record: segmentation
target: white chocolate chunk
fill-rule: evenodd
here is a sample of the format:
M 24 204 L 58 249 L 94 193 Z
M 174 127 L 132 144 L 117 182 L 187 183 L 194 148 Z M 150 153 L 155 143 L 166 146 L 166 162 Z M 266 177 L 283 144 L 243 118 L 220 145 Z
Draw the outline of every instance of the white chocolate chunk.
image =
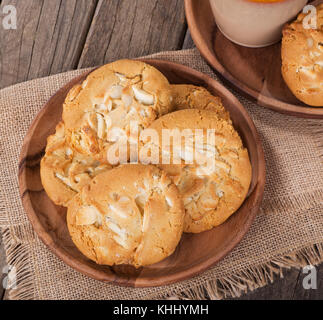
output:
M 123 130 L 117 127 L 114 127 L 109 131 L 108 136 L 108 142 L 115 143 L 120 139 L 120 131 Z
M 119 85 L 114 85 L 109 89 L 108 93 L 109 91 L 109 96 L 113 99 L 121 99 L 122 95 L 122 93 L 123 87 Z
M 224 196 L 224 192 L 220 190 L 216 190 L 218 191 L 216 193 L 219 198 L 222 198 Z
M 85 206 L 87 207 L 83 207 L 77 212 L 76 217 L 76 225 L 81 226 L 93 225 L 95 224 L 101 226 L 102 224 L 102 217 L 100 212 L 96 207 L 92 206 Z
M 120 209 L 122 208 L 118 208 L 113 205 L 110 204 L 109 207 L 109 209 L 119 216 L 120 217 L 125 219 L 126 217 L 127 219 L 127 216 L 123 210 Z
M 118 202 L 121 203 L 129 203 L 130 201 L 131 200 L 127 197 L 126 196 L 122 196 L 119 200 Z
M 110 129 L 112 125 L 112 121 L 110 117 L 111 116 L 107 116 L 105 117 L 106 129 L 109 130 Z
M 129 95 L 123 94 L 122 96 L 122 100 L 126 108 L 127 108 L 132 105 L 133 101 L 133 98 Z
M 113 104 L 111 100 L 109 100 L 107 105 L 107 109 L 110 113 L 111 112 L 113 108 Z
M 114 233 L 116 234 L 113 238 L 118 244 L 125 248 L 129 247 L 128 246 L 126 240 L 127 242 L 127 233 L 125 229 L 123 229 L 109 218 L 110 217 L 106 217 L 107 225 L 110 230 Z
M 99 111 L 107 111 L 107 106 L 106 105 L 102 103 L 102 104 L 97 105 L 95 109 Z
M 123 238 L 125 238 L 127 237 L 127 233 L 125 229 L 123 229 L 116 223 L 112 221 L 110 217 L 106 217 L 107 223 L 107 225 L 111 231 L 112 231 L 119 236 Z
M 126 241 L 127 239 L 121 237 L 115 236 L 112 238 L 121 246 L 126 249 L 128 249 L 128 245 Z
M 73 151 L 69 148 L 67 148 L 66 151 L 66 156 L 68 156 L 68 157 L 73 155 Z
M 132 107 L 129 112 L 128 115 L 128 117 L 133 117 L 137 115 L 137 110 L 136 109 Z
M 313 70 L 312 68 L 306 67 L 302 66 L 304 67 L 300 67 L 299 70 L 301 72 L 313 79 L 315 79 L 317 75 L 316 74 Z
M 148 214 L 144 214 L 143 218 L 142 231 L 144 233 L 148 231 L 149 223 L 149 219 Z
M 69 179 L 63 176 L 58 173 L 55 173 L 56 178 L 58 178 L 60 180 L 66 185 L 74 191 L 77 192 L 77 191 L 73 189 L 72 185 Z
M 171 209 L 173 207 L 173 203 L 169 197 L 164 198 L 166 199 L 167 206 L 168 205 Z
M 92 119 L 92 115 L 91 113 L 87 113 L 87 116 L 86 116 L 88 124 L 89 124 L 92 129 L 96 131 L 97 130 L 97 126 L 96 125 L 93 121 Z
M 209 167 L 205 166 L 203 167 L 201 166 L 196 169 L 196 175 L 199 177 L 209 176 L 213 174 L 215 170 L 214 169 L 216 168 L 211 168 L 212 167 L 211 165 L 209 169 Z
M 101 139 L 103 139 L 105 135 L 106 126 L 105 125 L 105 120 L 103 116 L 99 114 L 97 114 L 98 128 L 98 137 Z
M 132 86 L 132 87 L 136 100 L 145 105 L 153 105 L 154 103 L 154 96 L 141 89 L 137 88 L 136 86 Z

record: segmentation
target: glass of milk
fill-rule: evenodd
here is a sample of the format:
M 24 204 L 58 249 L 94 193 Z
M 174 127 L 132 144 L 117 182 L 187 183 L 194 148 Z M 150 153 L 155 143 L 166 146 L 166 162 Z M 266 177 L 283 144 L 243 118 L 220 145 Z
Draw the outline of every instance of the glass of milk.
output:
M 232 41 L 238 44 L 249 47 L 261 47 L 268 46 L 277 42 L 281 39 L 283 25 L 296 16 L 303 8 L 307 4 L 308 0 L 210 0 L 210 2 L 218 27 L 225 36 Z

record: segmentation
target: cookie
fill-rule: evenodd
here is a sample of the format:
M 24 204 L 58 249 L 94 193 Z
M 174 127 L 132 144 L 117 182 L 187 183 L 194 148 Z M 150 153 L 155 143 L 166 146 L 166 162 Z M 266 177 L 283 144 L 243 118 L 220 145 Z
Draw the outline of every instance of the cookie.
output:
M 163 116 L 152 124 L 149 128 L 151 132 L 157 132 L 156 137 L 161 141 L 154 140 L 150 137 L 142 140 L 142 146 L 140 152 L 141 161 L 148 163 L 152 161 L 156 152 L 157 144 L 159 149 L 159 167 L 169 175 L 177 186 L 183 199 L 186 212 L 184 226 L 184 232 L 191 233 L 198 233 L 208 230 L 225 222 L 243 203 L 248 193 L 251 181 L 252 170 L 247 149 L 243 147 L 242 141 L 232 125 L 225 120 L 219 118 L 215 111 L 191 109 L 179 111 Z
M 146 128 L 156 119 L 172 110 L 172 99 L 170 85 L 168 81 L 157 69 L 140 61 L 120 60 L 102 67 L 92 72 L 83 83 L 73 88 L 68 95 L 64 104 L 63 117 L 66 128 L 66 135 L 69 143 L 74 149 L 83 154 L 89 155 L 100 161 L 108 162 L 107 153 L 110 148 L 122 140 L 126 142 L 130 134 L 130 125 L 132 121 L 137 123 L 139 130 Z
M 40 170 L 42 183 L 45 190 L 51 200 L 57 205 L 66 206 L 76 194 L 98 174 L 104 171 L 111 169 L 111 165 L 103 164 L 87 156 L 80 154 L 69 147 L 66 141 L 64 133 L 64 124 L 60 123 L 56 129 L 56 133 L 48 138 L 46 153 L 41 162 L 41 168 Z
M 184 85 L 172 85 L 172 89 L 174 102 L 174 110 L 176 111 L 188 109 L 193 109 L 208 110 L 216 112 L 219 117 L 228 121 L 231 122 L 229 113 L 223 106 L 221 98 L 214 96 L 207 90 L 205 88 L 192 85 L 182 84 Z
M 317 29 L 305 29 L 303 25 L 304 18 L 308 15 L 302 13 L 298 16 L 297 20 L 285 26 L 283 30 L 282 51 L 282 75 L 287 85 L 296 97 L 303 102 L 311 106 L 319 107 L 323 107 L 323 3 L 317 7 Z
M 73 199 L 68 209 L 67 222 L 70 234 L 75 244 L 82 253 L 90 259 L 101 265 L 115 265 L 128 264 L 137 267 L 149 265 L 159 262 L 172 254 L 180 241 L 183 229 L 184 210 L 182 201 L 177 188 L 168 176 L 155 166 L 133 165 L 122 165 L 98 176 Z

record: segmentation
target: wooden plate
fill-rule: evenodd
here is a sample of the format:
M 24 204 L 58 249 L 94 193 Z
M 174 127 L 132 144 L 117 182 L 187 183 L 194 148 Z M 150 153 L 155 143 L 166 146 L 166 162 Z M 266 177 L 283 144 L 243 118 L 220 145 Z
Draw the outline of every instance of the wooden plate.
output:
M 49 249 L 67 264 L 78 271 L 95 279 L 120 285 L 138 287 L 146 287 L 166 285 L 192 277 L 208 269 L 228 254 L 240 241 L 247 232 L 259 209 L 263 196 L 265 181 L 265 163 L 262 145 L 254 125 L 243 106 L 239 102 L 229 91 L 213 79 L 199 72 L 184 66 L 165 61 L 150 60 L 146 61 L 164 73 L 171 83 L 190 83 L 206 87 L 214 94 L 222 97 L 224 104 L 231 114 L 235 126 L 240 133 L 246 146 L 249 150 L 253 171 L 252 185 L 248 197 L 240 209 L 227 222 L 211 231 L 196 235 L 184 235 L 182 241 L 173 255 L 159 264 L 139 269 L 127 266 L 111 267 L 97 265 L 86 258 L 77 250 L 70 238 L 66 224 L 66 209 L 54 205 L 47 196 L 42 186 L 40 178 L 40 161 L 44 153 L 47 137 L 54 133 L 57 123 L 61 120 L 62 112 L 62 105 L 68 91 L 77 83 L 85 79 L 87 73 L 76 78 L 62 88 L 50 99 L 37 116 L 27 134 L 23 146 L 20 159 L 19 176 L 20 191 L 23 205 L 36 233 Z
M 218 29 L 208 0 L 199 1 L 191 0 L 185 0 L 185 5 L 187 20 L 192 37 L 201 54 L 225 81 L 246 96 L 253 99 L 260 105 L 285 114 L 308 118 L 323 118 L 323 108 L 312 107 L 308 106 L 297 99 L 288 88 L 283 79 L 281 73 L 281 43 L 276 44 L 265 48 L 249 48 L 237 45 L 226 38 Z M 323 2 L 321 0 L 316 3 Z

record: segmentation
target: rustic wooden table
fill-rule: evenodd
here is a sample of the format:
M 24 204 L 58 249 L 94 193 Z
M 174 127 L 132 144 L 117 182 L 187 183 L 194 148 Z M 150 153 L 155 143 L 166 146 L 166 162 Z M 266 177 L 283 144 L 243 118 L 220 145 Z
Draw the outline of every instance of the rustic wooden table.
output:
M 5 30 L 0 22 L 0 89 L 16 83 L 69 70 L 100 65 L 117 59 L 135 57 L 166 50 L 176 50 L 192 48 L 194 45 L 189 33 L 185 19 L 183 0 L 10 0 L 0 0 L 0 21 L 4 17 L 3 8 L 7 5 L 14 5 L 17 11 L 17 30 Z M 298 270 L 291 270 L 285 273 L 285 279 L 279 279 L 273 284 L 246 295 L 240 299 L 323 299 L 323 267 L 318 268 L 318 290 L 304 290 L 302 284 L 304 275 Z M 0 238 L 0 284 L 3 278 L 2 271 L 6 263 L 3 248 Z M 0 285 L 0 299 L 5 299 L 6 294 Z

